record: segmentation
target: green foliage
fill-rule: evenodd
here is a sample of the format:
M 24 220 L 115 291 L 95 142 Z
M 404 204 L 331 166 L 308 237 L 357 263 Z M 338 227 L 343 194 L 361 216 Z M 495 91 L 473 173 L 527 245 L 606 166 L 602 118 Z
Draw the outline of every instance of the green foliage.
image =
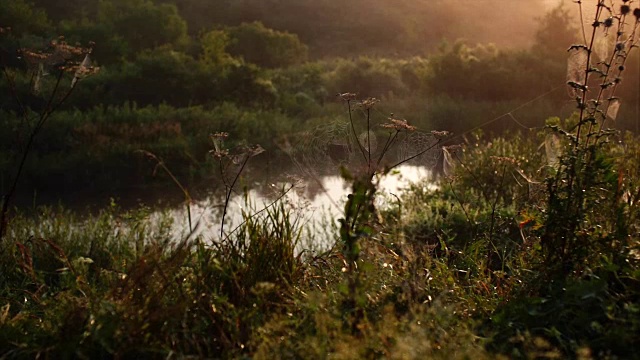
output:
M 102 22 L 96 22 L 87 18 L 83 18 L 79 20 L 65 20 L 60 23 L 59 28 L 60 33 L 65 34 L 69 41 L 77 41 L 81 43 L 85 43 L 94 42 L 99 45 L 95 47 L 92 53 L 92 58 L 100 64 L 108 67 L 114 65 L 119 64 L 126 58 L 131 56 L 129 45 L 121 36 L 114 34 L 111 24 Z
M 210 175 L 216 168 L 207 153 L 210 147 L 209 135 L 223 129 L 230 131 L 241 139 L 251 139 L 269 149 L 274 149 L 273 139 L 282 133 L 292 131 L 295 121 L 277 112 L 259 110 L 247 112 L 231 104 L 224 104 L 211 110 L 195 107 L 178 109 L 164 105 L 156 107 L 138 107 L 134 105 L 98 108 L 87 111 L 60 112 L 52 116 L 49 128 L 41 133 L 41 140 L 35 143 L 33 152 L 26 164 L 23 189 L 37 189 L 41 193 L 74 191 L 81 183 L 87 191 L 99 191 L 107 189 L 118 192 L 123 191 L 133 185 L 161 183 L 170 180 L 160 175 L 153 177 L 153 165 L 145 160 L 135 151 L 146 150 L 158 155 L 176 175 L 185 182 Z M 0 172 L 3 186 L 7 186 L 11 172 L 10 156 L 16 140 L 11 137 L 11 132 L 1 132 L 0 136 L 3 146 L 1 153 L 6 161 L 0 162 Z M 9 116 L 1 119 L 3 128 L 11 129 L 19 126 L 19 119 Z
M 153 166 L 138 151 L 149 151 L 181 181 L 214 177 L 209 135 L 221 130 L 271 149 L 277 137 L 338 116 L 349 117 L 358 164 L 342 171 L 352 185 L 339 222 L 335 246 L 322 253 L 300 252 L 305 221 L 288 203 L 279 201 L 259 212 L 247 201 L 241 224 L 234 230 L 222 227 L 220 239 L 192 233 L 186 240 L 173 237 L 182 232 L 168 215 L 154 220 L 148 207 L 126 212 L 112 203 L 98 214 L 81 217 L 64 209 L 38 208 L 15 212 L 0 253 L 0 357 L 103 358 L 209 357 L 230 358 L 453 358 L 636 357 L 640 340 L 638 235 L 640 223 L 640 144 L 632 135 L 621 137 L 604 126 L 615 118 L 609 110 L 629 53 L 617 47 L 610 59 L 588 60 L 579 71 L 592 79 L 570 79 L 579 112 L 564 122 L 554 118 L 537 138 L 515 133 L 491 139 L 466 131 L 508 112 L 510 120 L 531 124 L 559 111 L 553 98 L 524 109 L 521 103 L 554 87 L 564 64 L 549 34 L 571 35 L 563 8 L 557 8 L 545 18 L 533 51 L 503 51 L 491 46 L 446 45 L 434 57 L 405 60 L 365 57 L 306 63 L 306 47 L 291 33 L 273 30 L 258 23 L 236 24 L 276 13 L 266 24 L 278 30 L 325 23 L 323 36 L 332 36 L 335 53 L 375 51 L 392 40 L 415 45 L 422 32 L 409 1 L 396 2 L 388 15 L 385 1 L 340 3 L 328 1 L 222 1 L 216 9 L 229 26 L 206 32 L 186 51 L 186 29 L 174 7 L 143 1 L 101 1 L 99 14 L 61 22 L 70 41 L 100 39 L 105 47 L 93 54 L 107 67 L 100 75 L 84 80 L 70 106 L 53 115 L 25 165 L 24 188 L 46 193 L 75 192 L 82 183 L 101 191 L 151 184 Z M 463 132 L 461 147 L 435 142 L 444 174 L 437 180 L 415 184 L 394 199 L 380 202 L 377 174 L 387 174 L 383 159 L 400 132 L 414 127 L 392 116 L 381 130 L 371 123 L 374 99 L 359 101 L 344 89 L 385 98 L 419 120 L 424 131 L 438 124 Z M 20 105 L 3 97 L 0 139 L 0 190 L 4 193 L 23 122 Z M 25 65 L 15 63 L 3 68 L 16 84 L 0 83 L 3 91 L 16 90 L 30 114 L 47 108 L 46 101 L 32 94 L 32 77 L 17 70 Z M 46 22 L 33 7 L 0 2 L 22 15 L 15 18 L 27 25 L 19 40 L 39 42 L 35 29 Z M 207 28 L 205 1 L 176 1 L 181 13 Z M 599 7 L 593 33 L 602 36 L 600 27 L 624 21 L 617 8 Z M 375 152 L 368 147 L 373 130 L 378 134 L 388 130 L 387 142 Z M 311 33 L 295 32 L 316 50 L 328 43 Z M 348 111 L 324 103 L 338 92 Z M 64 11 L 51 4 L 44 5 L 58 21 Z M 40 86 L 45 90 L 55 87 L 55 79 L 44 77 Z M 241 140 L 227 149 L 247 151 Z M 127 31 L 132 22 L 142 29 L 138 34 Z M 235 183 L 226 182 L 228 202 Z M 224 158 L 231 168 L 238 157 Z M 433 16 L 446 16 L 438 7 Z
M 230 62 L 223 67 L 213 66 L 205 61 L 196 59 L 183 53 L 166 48 L 159 48 L 140 52 L 134 60 L 125 62 L 119 67 L 106 69 L 98 76 L 88 79 L 70 101 L 69 105 L 82 109 L 98 104 L 119 106 L 128 102 L 134 102 L 142 106 L 152 105 L 156 106 L 165 103 L 175 107 L 188 107 L 194 105 L 218 106 L 223 102 L 232 102 L 248 107 L 271 107 L 277 95 L 275 89 L 262 70 L 252 65 L 239 62 Z
M 261 22 L 254 22 L 252 23 L 244 23 L 235 27 L 228 28 L 227 31 L 231 40 L 229 48 L 229 52 L 233 55 L 241 58 L 250 63 L 255 64 L 261 67 L 270 68 L 285 67 L 302 63 L 306 61 L 308 48 L 298 38 L 295 34 L 277 31 L 267 28 Z
M 531 99 L 549 90 L 558 85 L 558 78 L 562 78 L 562 73 L 558 74 L 558 69 L 548 67 L 548 60 L 543 60 L 533 53 L 520 51 L 500 50 L 491 45 L 486 46 L 478 45 L 471 47 L 459 41 L 453 44 L 443 43 L 438 53 L 431 58 L 429 75 L 427 79 L 430 93 L 437 94 L 446 94 L 452 97 L 490 101 L 513 99 Z
M 200 59 L 207 67 L 221 68 L 233 62 L 233 59 L 229 53 L 227 53 L 227 47 L 229 46 L 230 40 L 229 34 L 225 31 L 219 30 L 213 30 L 202 35 L 200 41 L 202 48 L 202 54 Z
M 120 72 L 116 74 L 117 78 L 113 79 L 116 87 L 112 93 L 118 94 L 120 102 L 128 100 L 143 105 L 157 105 L 164 102 L 180 107 L 188 106 L 190 104 L 202 104 L 205 100 L 204 96 L 208 91 L 211 81 L 205 81 L 212 77 L 206 68 L 194 59 L 182 53 L 167 49 L 157 49 L 139 53 L 134 61 L 125 64 Z
M 378 59 L 361 57 L 354 61 L 338 60 L 331 64 L 331 69 L 325 76 L 329 93 L 334 94 L 348 88 L 363 97 L 369 96 L 382 97 L 404 96 L 416 91 L 422 90 L 422 85 L 426 71 L 426 60 L 419 58 L 404 60 Z
M 14 36 L 19 37 L 32 34 L 41 36 L 46 35 L 53 29 L 47 15 L 42 9 L 34 8 L 32 4 L 23 0 L 0 0 L 0 24 L 4 27 L 10 28 Z
M 637 319 L 638 307 L 638 267 L 611 263 L 609 259 L 601 258 L 601 264 L 604 268 L 594 269 L 594 273 L 580 280 L 548 284 L 543 296 L 523 297 L 500 310 L 490 320 L 500 331 L 493 335 L 493 340 L 489 346 L 491 350 L 519 357 L 540 352 L 565 356 L 579 356 L 584 354 L 601 357 L 636 358 L 638 349 L 637 341 L 640 335 L 640 323 Z
M 170 243 L 171 221 L 152 222 L 144 210 L 119 216 L 114 207 L 82 223 L 70 213 L 58 210 L 44 209 L 35 219 L 20 217 L 9 241 L 18 245 L 0 254 L 3 276 L 0 293 L 4 306 L 0 321 L 2 356 L 23 357 L 40 352 L 56 356 L 121 356 L 177 353 L 188 354 L 233 355 L 242 352 L 252 328 L 265 322 L 291 290 L 290 284 L 298 280 L 300 263 L 294 252 L 299 233 L 299 224 L 292 222 L 289 211 L 280 204 L 267 210 L 266 216 L 254 219 L 249 217 L 234 237 L 215 245 Z M 33 312 L 34 317 L 25 318 L 19 315 Z M 24 245 L 19 239 L 32 237 Z M 57 237 L 58 243 L 45 239 Z
M 323 77 L 324 73 L 324 69 L 320 63 L 307 63 L 303 65 L 274 70 L 271 74 L 273 85 L 278 93 L 278 98 L 275 107 L 283 111 L 292 116 L 320 117 L 326 114 L 327 109 L 324 105 L 328 96 L 328 92 Z
M 156 5 L 150 0 L 107 0 L 101 1 L 97 18 L 98 22 L 109 26 L 113 36 L 119 37 L 127 44 L 130 56 L 145 49 L 152 49 L 164 45 L 181 45 L 186 41 L 187 31 L 187 24 L 179 15 L 175 6 L 166 4 Z

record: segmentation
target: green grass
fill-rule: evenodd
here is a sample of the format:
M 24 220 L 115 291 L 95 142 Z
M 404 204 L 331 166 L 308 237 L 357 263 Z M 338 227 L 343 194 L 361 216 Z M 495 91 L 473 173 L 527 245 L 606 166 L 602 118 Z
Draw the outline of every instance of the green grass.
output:
M 209 358 L 444 358 L 636 357 L 640 328 L 638 319 L 640 272 L 637 255 L 640 219 L 635 191 L 640 183 L 639 147 L 633 139 L 627 139 L 626 148 L 611 147 L 606 151 L 625 175 L 621 184 L 630 194 L 616 203 L 624 205 L 630 249 L 622 255 L 615 249 L 601 248 L 599 255 L 586 258 L 581 270 L 560 278 L 543 266 L 545 254 L 540 247 L 546 212 L 545 186 L 534 181 L 544 178 L 545 161 L 535 139 L 516 136 L 485 141 L 481 137 L 462 148 L 455 176 L 441 179 L 438 189 L 428 190 L 422 183 L 412 186 L 380 216 L 370 235 L 359 237 L 357 306 L 363 313 L 354 333 L 352 313 L 345 303 L 348 274 L 340 240 L 331 250 L 318 254 L 296 250 L 308 232 L 286 203 L 280 203 L 248 221 L 227 241 L 209 242 L 205 237 L 177 242 L 171 240 L 173 225 L 169 217 L 151 222 L 147 208 L 123 213 L 115 204 L 87 220 L 61 208 L 40 208 L 36 213 L 14 215 L 0 255 L 0 347 L 7 358 L 51 357 L 130 358 L 204 357 Z M 601 205 L 592 218 L 606 229 L 607 206 Z M 588 235 L 595 241 L 603 235 L 596 232 Z

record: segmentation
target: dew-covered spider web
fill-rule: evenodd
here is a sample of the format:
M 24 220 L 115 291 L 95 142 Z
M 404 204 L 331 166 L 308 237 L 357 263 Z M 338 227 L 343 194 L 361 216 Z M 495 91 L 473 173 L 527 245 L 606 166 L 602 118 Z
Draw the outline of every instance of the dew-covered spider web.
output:
M 577 97 L 581 95 L 581 91 L 578 91 L 578 86 L 585 86 L 586 75 L 585 70 L 588 59 L 588 52 L 586 48 L 582 47 L 574 47 L 569 50 L 569 55 L 567 63 L 567 82 L 576 85 L 568 87 L 570 97 Z
M 350 171 L 368 168 L 369 164 L 376 169 L 392 166 L 401 163 L 405 165 L 419 166 L 434 171 L 443 158 L 443 151 L 435 135 L 430 132 L 410 131 L 401 131 L 396 134 L 395 130 L 383 129 L 377 125 L 378 129 L 355 129 L 356 137 L 349 121 L 335 121 L 282 139 L 279 144 L 281 149 L 288 154 L 294 164 L 304 175 L 313 176 L 320 176 L 328 174 L 335 174 L 337 169 L 341 166 L 346 166 Z

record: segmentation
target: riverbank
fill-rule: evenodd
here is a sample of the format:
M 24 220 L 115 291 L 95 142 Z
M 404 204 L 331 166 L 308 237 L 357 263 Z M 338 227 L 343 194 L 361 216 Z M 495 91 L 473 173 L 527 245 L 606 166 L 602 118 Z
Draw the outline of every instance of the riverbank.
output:
M 0 293 L 3 305 L 0 320 L 0 347 L 8 358 L 53 357 L 143 357 L 290 358 L 479 358 L 544 356 L 590 358 L 605 356 L 635 358 L 640 331 L 634 312 L 638 305 L 639 262 L 632 250 L 637 249 L 640 224 L 637 196 L 631 193 L 617 200 L 607 196 L 589 211 L 589 222 L 601 231 L 587 224 L 578 236 L 587 236 L 595 252 L 582 258 L 572 272 L 547 265 L 544 232 L 554 224 L 544 214 L 552 209 L 539 172 L 546 160 L 535 141 L 516 137 L 477 142 L 461 150 L 462 164 L 451 177 L 442 178 L 436 189 L 421 182 L 388 199 L 378 213 L 362 224 L 356 270 L 348 267 L 344 234 L 334 221 L 312 229 L 291 203 L 279 200 L 256 216 L 247 210 L 240 227 L 223 240 L 211 243 L 197 233 L 175 243 L 172 233 L 180 226 L 169 214 L 152 219 L 147 208 L 123 212 L 115 204 L 86 220 L 61 209 L 40 209 L 36 217 L 14 216 L 3 246 Z M 623 154 L 617 146 L 608 149 L 624 175 L 622 193 L 639 185 L 638 142 L 628 142 Z M 308 246 L 320 232 L 333 237 L 335 245 L 324 249 Z M 625 220 L 608 215 L 618 207 Z M 344 219 L 350 216 L 345 205 L 339 217 Z

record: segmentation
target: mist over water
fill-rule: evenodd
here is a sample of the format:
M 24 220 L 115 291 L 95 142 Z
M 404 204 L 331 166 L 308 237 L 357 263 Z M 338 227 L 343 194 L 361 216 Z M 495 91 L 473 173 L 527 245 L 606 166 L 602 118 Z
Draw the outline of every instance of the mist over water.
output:
M 347 196 L 351 190 L 348 183 L 337 174 L 313 179 L 307 178 L 295 184 L 287 183 L 270 184 L 233 195 L 230 200 L 224 230 L 227 235 L 244 221 L 243 214 L 253 217 L 265 216 L 263 209 L 276 205 L 281 200 L 292 210 L 292 218 L 294 218 L 306 227 L 325 228 L 325 236 L 332 237 L 331 228 L 343 214 L 343 207 Z M 166 214 L 170 215 L 176 225 L 173 236 L 176 242 L 188 236 L 202 235 L 207 241 L 215 242 L 219 240 L 224 199 L 220 193 L 211 193 L 209 196 L 191 205 L 192 226 L 194 227 L 194 233 L 190 235 L 188 215 L 184 207 L 156 211 L 153 216 L 156 221 Z M 403 165 L 379 181 L 378 206 L 387 207 L 394 203 L 395 196 L 401 196 L 402 192 L 412 183 L 422 183 L 427 187 L 432 176 L 432 171 L 424 167 Z M 333 238 L 319 238 L 315 236 L 312 245 L 322 247 L 333 244 Z

